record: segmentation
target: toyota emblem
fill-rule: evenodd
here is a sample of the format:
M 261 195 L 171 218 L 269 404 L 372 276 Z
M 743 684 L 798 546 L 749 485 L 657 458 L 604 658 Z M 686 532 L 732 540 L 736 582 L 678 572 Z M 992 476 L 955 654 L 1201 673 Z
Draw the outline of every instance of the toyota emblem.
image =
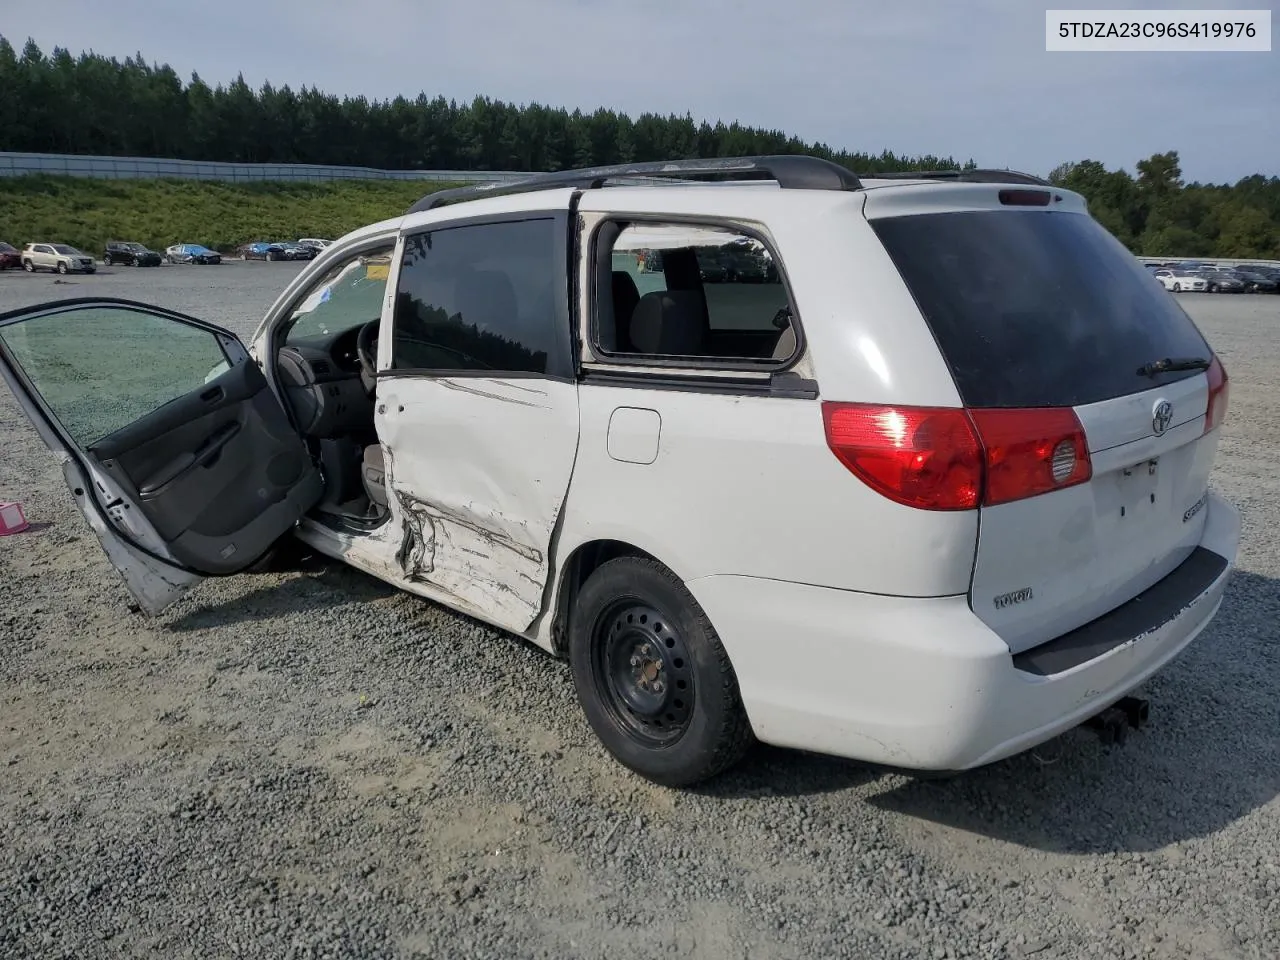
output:
M 1153 409 L 1152 427 L 1155 435 L 1159 436 L 1164 434 L 1172 423 L 1173 413 L 1172 405 L 1169 401 L 1161 399 L 1157 401 Z

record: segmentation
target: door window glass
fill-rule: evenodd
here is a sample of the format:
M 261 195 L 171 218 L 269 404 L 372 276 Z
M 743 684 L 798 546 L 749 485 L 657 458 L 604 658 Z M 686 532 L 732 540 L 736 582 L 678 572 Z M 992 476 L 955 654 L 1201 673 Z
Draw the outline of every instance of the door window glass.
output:
M 0 328 L 0 339 L 75 443 L 84 448 L 144 417 L 177 398 L 200 389 L 230 367 L 216 335 L 197 327 L 139 309 L 103 306 L 77 308 L 42 314 Z
M 492 371 L 496 373 L 564 374 L 556 368 L 561 318 L 556 299 L 557 284 L 564 288 L 563 250 L 557 250 L 556 220 L 546 218 L 448 228 L 409 236 L 405 242 L 395 306 L 393 368 L 438 371 Z

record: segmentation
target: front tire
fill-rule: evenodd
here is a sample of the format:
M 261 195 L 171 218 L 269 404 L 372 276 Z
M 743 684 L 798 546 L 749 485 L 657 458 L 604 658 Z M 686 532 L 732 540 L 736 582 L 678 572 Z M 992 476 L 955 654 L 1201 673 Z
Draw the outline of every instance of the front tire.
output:
M 60 261 L 57 265 L 57 273 L 65 275 L 69 273 L 69 269 L 66 263 Z
M 603 564 L 588 579 L 576 599 L 570 628 L 569 653 L 578 698 L 596 736 L 620 763 L 649 780 L 667 786 L 687 786 L 711 778 L 740 761 L 752 739 L 732 665 L 710 621 L 678 578 L 656 561 L 625 556 Z

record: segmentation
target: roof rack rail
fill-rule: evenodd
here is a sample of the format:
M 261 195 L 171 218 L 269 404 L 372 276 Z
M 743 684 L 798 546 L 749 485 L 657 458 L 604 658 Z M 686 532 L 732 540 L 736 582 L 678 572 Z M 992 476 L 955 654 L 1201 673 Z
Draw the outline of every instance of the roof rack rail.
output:
M 1020 183 L 1040 185 L 1048 187 L 1053 185 L 1048 181 L 1032 175 L 1009 170 L 979 169 L 962 170 L 903 171 L 867 174 L 861 174 L 862 179 L 930 179 L 982 183 Z
M 540 191 L 561 187 L 595 189 L 603 187 L 607 181 L 635 179 L 645 181 L 685 180 L 750 179 L 776 180 L 780 188 L 857 191 L 863 186 L 854 172 L 829 160 L 807 155 L 765 156 L 675 160 L 612 165 L 537 174 L 519 180 L 481 184 L 439 191 L 424 196 L 409 208 L 408 213 L 427 211 L 448 203 L 488 196 Z

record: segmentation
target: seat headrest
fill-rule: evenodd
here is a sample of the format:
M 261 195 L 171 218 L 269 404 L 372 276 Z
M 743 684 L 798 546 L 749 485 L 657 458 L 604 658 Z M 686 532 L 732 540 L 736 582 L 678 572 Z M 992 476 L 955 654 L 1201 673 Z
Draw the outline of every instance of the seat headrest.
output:
M 630 327 L 631 340 L 638 352 L 670 356 L 690 356 L 699 354 L 708 324 L 701 294 L 695 290 L 652 291 L 641 297 L 632 316 Z

